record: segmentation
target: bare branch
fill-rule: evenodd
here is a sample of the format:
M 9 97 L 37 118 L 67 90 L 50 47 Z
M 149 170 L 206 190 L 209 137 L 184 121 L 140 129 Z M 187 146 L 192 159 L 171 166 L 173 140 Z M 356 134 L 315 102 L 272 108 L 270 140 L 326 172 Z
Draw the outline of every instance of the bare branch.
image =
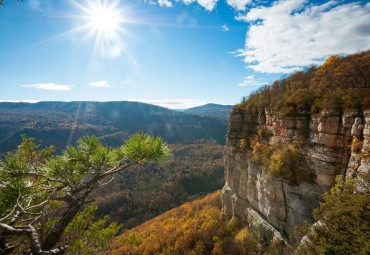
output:
M 0 231 L 1 229 L 4 233 L 9 234 L 17 235 L 24 234 L 28 234 L 29 232 L 29 230 L 23 226 L 17 227 L 13 227 L 9 225 L 4 223 L 0 223 Z
M 3 221 L 9 217 L 15 212 L 17 205 L 18 204 L 15 204 L 12 209 L 10 213 L 2 218 L 0 218 L 0 222 Z M 17 200 L 18 200 L 20 196 L 19 196 Z
M 108 181 L 104 183 L 100 183 L 100 181 L 98 182 L 99 184 L 97 187 L 99 188 L 104 186 L 108 184 L 114 180 L 114 176 L 112 176 L 109 181 Z
M 66 246 L 53 249 L 52 249 L 48 251 L 44 251 L 41 249 L 41 245 L 39 241 L 37 232 L 36 231 L 32 225 L 30 225 L 19 227 L 13 227 L 3 223 L 0 223 L 0 230 L 9 235 L 27 235 L 30 239 L 30 241 L 31 247 L 30 247 L 32 254 L 37 255 L 50 255 L 54 254 L 55 255 L 64 253 L 64 252 L 68 247 Z
M 29 207 L 33 199 L 33 198 L 32 196 L 28 202 L 26 207 Z
M 30 206 L 25 208 L 25 210 L 29 210 L 34 209 L 38 207 L 40 207 L 44 205 L 49 203 L 50 201 L 55 195 L 57 191 L 57 189 L 53 189 L 53 191 L 51 195 L 50 195 L 48 199 L 36 205 Z

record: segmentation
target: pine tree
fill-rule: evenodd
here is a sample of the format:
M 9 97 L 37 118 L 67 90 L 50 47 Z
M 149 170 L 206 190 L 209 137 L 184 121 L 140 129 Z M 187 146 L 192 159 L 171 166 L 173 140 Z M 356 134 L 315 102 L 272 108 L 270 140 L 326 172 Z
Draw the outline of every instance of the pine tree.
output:
M 106 185 L 112 181 L 115 174 L 135 165 L 139 164 L 151 159 L 157 161 L 167 158 L 170 154 L 168 147 L 159 137 L 155 138 L 141 132 L 138 132 L 129 139 L 119 149 L 110 149 L 103 146 L 95 136 L 86 136 L 80 139 L 76 147 L 70 146 L 61 155 L 53 156 L 54 147 L 42 149 L 35 143 L 33 138 L 22 137 L 22 143 L 15 152 L 8 154 L 0 164 L 0 249 L 3 254 L 8 254 L 16 249 L 33 254 L 63 254 L 69 247 L 61 241 L 67 239 L 62 236 L 68 233 L 68 225 L 75 220 L 81 209 L 91 202 L 90 197 L 93 190 Z M 105 225 L 100 221 L 99 225 Z

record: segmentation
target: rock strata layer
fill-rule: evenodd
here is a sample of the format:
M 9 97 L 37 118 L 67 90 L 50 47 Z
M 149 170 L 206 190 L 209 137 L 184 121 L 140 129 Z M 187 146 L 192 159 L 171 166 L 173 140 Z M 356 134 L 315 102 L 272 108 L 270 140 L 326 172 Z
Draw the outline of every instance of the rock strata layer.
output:
M 312 117 L 307 112 L 295 117 L 283 117 L 260 110 L 258 116 L 246 113 L 230 113 L 229 124 L 224 154 L 226 183 L 223 189 L 223 210 L 228 218 L 235 216 L 240 218 L 251 227 L 262 226 L 265 232 L 273 237 L 288 240 L 288 236 L 294 236 L 294 226 L 313 223 L 313 209 L 319 205 L 321 195 L 326 192 L 334 185 L 336 176 L 341 175 L 346 178 L 358 177 L 369 183 L 370 161 L 369 157 L 370 147 L 370 111 L 344 113 L 346 114 L 323 112 L 318 116 Z M 301 134 L 305 133 L 304 144 L 299 151 L 305 158 L 306 169 L 312 169 L 317 176 L 313 184 L 303 182 L 298 185 L 290 185 L 285 179 L 272 177 L 264 167 L 252 163 L 248 152 L 240 150 L 241 141 L 248 138 L 253 131 L 261 128 L 267 128 L 272 134 L 271 139 L 281 144 L 293 143 L 302 138 Z

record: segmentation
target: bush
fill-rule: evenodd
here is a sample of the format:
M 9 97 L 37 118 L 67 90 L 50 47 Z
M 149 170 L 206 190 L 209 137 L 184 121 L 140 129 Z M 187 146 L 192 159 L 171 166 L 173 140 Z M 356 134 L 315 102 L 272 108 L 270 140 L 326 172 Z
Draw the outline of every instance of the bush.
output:
M 331 189 L 330 193 L 323 194 L 323 201 L 318 208 L 314 210 L 314 217 L 316 221 L 320 221 L 320 224 L 315 224 L 310 229 L 306 230 L 308 239 L 299 249 L 299 254 L 369 254 L 370 250 L 370 204 L 369 187 L 365 184 L 357 179 L 353 179 L 345 182 L 339 175 L 336 179 L 336 185 Z M 358 190 L 360 186 L 367 191 L 363 193 Z

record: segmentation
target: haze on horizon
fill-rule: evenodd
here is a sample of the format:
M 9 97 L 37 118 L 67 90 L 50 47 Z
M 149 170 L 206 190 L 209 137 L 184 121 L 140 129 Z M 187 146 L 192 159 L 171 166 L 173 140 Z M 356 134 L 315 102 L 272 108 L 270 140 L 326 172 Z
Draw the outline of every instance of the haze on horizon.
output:
M 286 0 L 261 2 L 250 0 L 184 0 L 180 1 L 160 0 L 113 0 L 79 0 L 57 1 L 26 0 L 22 3 L 12 0 L 5 0 L 0 12 L 0 101 L 117 101 L 124 100 L 145 102 L 176 109 L 183 109 L 208 103 L 233 104 L 259 87 L 312 64 L 320 64 L 329 56 L 335 54 L 348 54 L 370 49 L 370 4 L 366 1 L 318 1 Z

